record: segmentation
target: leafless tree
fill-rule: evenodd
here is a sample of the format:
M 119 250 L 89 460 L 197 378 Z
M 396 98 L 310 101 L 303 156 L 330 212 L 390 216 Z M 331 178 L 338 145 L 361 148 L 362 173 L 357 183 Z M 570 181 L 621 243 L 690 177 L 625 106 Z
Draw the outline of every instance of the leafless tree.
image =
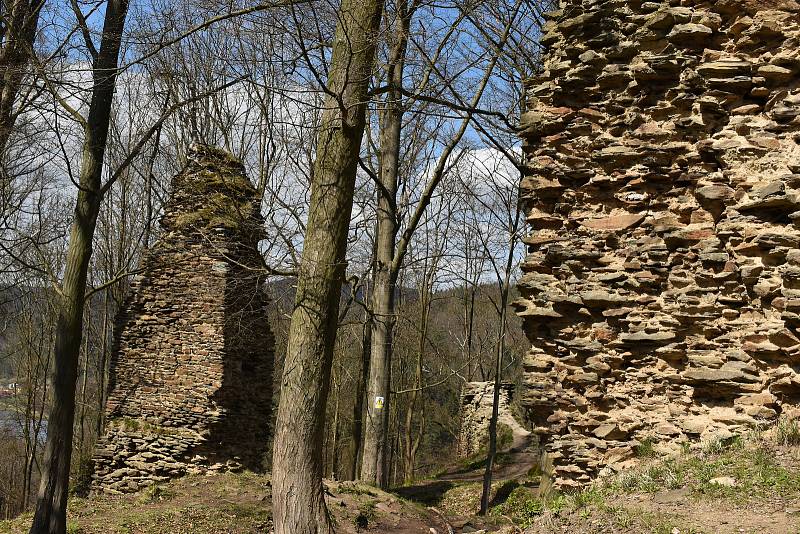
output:
M 345 277 L 345 252 L 353 202 L 358 160 L 365 123 L 367 93 L 370 83 L 383 7 L 381 0 L 343 0 L 340 7 L 326 90 L 326 103 L 319 129 L 316 156 L 311 183 L 311 199 L 282 380 L 273 456 L 273 515 L 277 534 L 311 534 L 332 532 L 322 486 L 322 438 L 342 284 Z

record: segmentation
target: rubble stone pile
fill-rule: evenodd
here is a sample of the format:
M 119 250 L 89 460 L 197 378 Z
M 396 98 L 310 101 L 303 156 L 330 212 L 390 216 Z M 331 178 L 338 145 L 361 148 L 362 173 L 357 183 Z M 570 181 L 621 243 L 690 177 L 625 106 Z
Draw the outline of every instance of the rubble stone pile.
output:
M 533 428 L 547 444 L 557 488 L 582 487 L 602 472 L 634 463 L 638 446 L 648 441 L 665 454 L 687 441 L 725 438 L 794 410 L 800 397 L 800 139 L 800 4 L 794 0 L 673 0 L 661 2 L 634 0 L 562 0 L 560 9 L 548 15 L 541 42 L 547 48 L 542 72 L 527 82 L 527 109 L 520 122 L 530 169 L 520 188 L 530 228 L 517 308 L 533 346 L 525 361 L 525 389 L 517 393 Z

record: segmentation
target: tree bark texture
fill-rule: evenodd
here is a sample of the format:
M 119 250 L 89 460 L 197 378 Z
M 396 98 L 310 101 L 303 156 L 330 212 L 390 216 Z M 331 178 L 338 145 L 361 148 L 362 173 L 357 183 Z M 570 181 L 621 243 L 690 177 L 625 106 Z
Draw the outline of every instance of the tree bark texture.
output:
M 329 73 L 328 94 L 318 134 L 317 151 L 311 182 L 311 201 L 284 366 L 273 456 L 273 517 L 276 534 L 327 534 L 333 531 L 324 499 L 322 453 L 324 422 L 338 318 L 338 311 L 345 271 L 345 249 L 352 208 L 358 158 L 364 129 L 368 89 L 374 65 L 377 35 L 383 10 L 383 0 L 343 0 L 340 8 Z
M 398 2 L 396 27 L 397 37 L 392 49 L 388 66 L 388 90 L 380 120 L 380 149 L 377 220 L 376 225 L 376 248 L 372 305 L 373 316 L 369 373 L 367 389 L 361 481 L 386 489 L 389 482 L 389 472 L 386 456 L 388 445 L 387 433 L 390 396 L 390 383 L 392 352 L 392 338 L 395 321 L 395 293 L 398 270 L 394 269 L 397 232 L 399 226 L 397 204 L 402 120 L 403 116 L 402 99 L 402 85 L 410 18 L 402 4 Z

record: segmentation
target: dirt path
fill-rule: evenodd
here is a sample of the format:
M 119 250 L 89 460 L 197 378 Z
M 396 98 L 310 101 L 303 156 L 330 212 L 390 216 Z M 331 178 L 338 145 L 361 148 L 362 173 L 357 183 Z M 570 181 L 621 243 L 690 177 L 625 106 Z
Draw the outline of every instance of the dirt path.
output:
M 412 486 L 397 488 L 393 492 L 399 496 L 427 507 L 449 523 L 450 532 L 456 533 L 481 531 L 492 532 L 519 532 L 518 528 L 506 526 L 490 518 L 475 517 L 480 501 L 481 487 L 485 470 L 483 461 L 476 466 L 468 467 L 454 466 L 433 479 L 422 481 Z M 515 422 L 511 424 L 505 421 L 514 433 L 511 446 L 500 454 L 493 470 L 493 496 L 490 507 L 506 499 L 513 489 L 519 486 L 517 481 L 528 477 L 533 468 L 538 465 L 539 455 L 534 451 L 535 441 L 531 434 Z M 442 506 L 447 507 L 454 504 L 460 510 L 456 512 L 449 508 L 439 512 L 436 507 Z

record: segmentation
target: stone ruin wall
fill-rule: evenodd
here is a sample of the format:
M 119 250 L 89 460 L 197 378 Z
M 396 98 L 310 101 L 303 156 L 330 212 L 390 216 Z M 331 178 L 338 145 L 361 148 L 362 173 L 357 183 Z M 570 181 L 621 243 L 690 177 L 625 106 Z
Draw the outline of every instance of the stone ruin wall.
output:
M 488 446 L 488 434 L 493 407 L 494 382 L 469 382 L 464 385 L 461 396 L 460 429 L 457 446 L 457 453 L 460 458 L 467 458 L 485 451 Z M 499 396 L 498 409 L 498 422 L 515 429 L 520 426 L 514 417 L 511 410 L 511 403 L 514 393 L 514 385 L 509 383 L 502 383 Z
M 651 439 L 660 453 L 678 450 L 681 442 L 726 437 L 795 410 L 800 397 L 800 123 L 800 6 L 795 0 L 742 0 L 645 2 L 638 0 L 562 0 L 560 10 L 548 15 L 542 41 L 547 49 L 542 72 L 527 83 L 527 112 L 522 116 L 521 130 L 530 169 L 520 186 L 530 228 L 517 308 L 533 346 L 525 360 L 525 388 L 519 394 L 531 426 L 541 437 L 554 464 L 555 485 L 563 490 L 584 485 L 598 475 L 634 463 L 637 444 Z
M 134 281 L 129 298 L 118 317 L 111 366 L 110 392 L 106 412 L 106 430 L 97 447 L 94 459 L 93 488 L 105 492 L 135 491 L 156 482 L 189 473 L 245 468 L 260 469 L 268 440 L 272 398 L 273 337 L 267 322 L 267 299 L 263 286 L 263 261 L 256 247 L 263 234 L 259 198 L 240 163 L 228 154 L 209 147 L 192 146 L 187 167 L 172 180 L 172 193 L 162 218 L 163 236 L 145 255 L 142 265 L 143 274 Z

